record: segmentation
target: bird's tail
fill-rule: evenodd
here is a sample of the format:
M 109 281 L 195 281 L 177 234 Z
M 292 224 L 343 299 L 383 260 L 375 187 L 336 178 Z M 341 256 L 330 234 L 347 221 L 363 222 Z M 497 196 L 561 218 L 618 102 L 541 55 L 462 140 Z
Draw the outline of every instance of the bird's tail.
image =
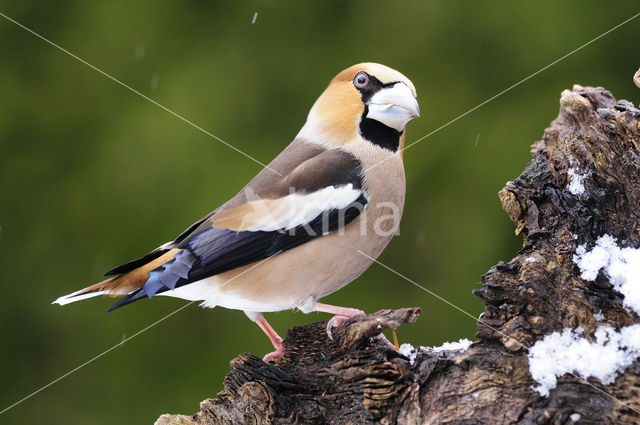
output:
M 113 297 L 125 295 L 137 288 L 132 288 L 121 279 L 127 275 L 122 275 L 108 279 L 61 297 L 60 297 L 51 303 L 54 304 L 64 305 L 89 298 L 101 295 L 108 295 Z
M 93 297 L 100 295 L 105 295 L 115 297 L 129 295 L 114 306 L 110 310 L 137 300 L 143 298 L 140 293 L 141 288 L 149 278 L 149 272 L 169 261 L 173 259 L 180 249 L 174 249 L 157 256 L 153 256 L 151 260 L 139 266 L 140 261 L 130 262 L 113 270 L 122 270 L 123 273 L 59 298 L 52 303 L 63 305 Z

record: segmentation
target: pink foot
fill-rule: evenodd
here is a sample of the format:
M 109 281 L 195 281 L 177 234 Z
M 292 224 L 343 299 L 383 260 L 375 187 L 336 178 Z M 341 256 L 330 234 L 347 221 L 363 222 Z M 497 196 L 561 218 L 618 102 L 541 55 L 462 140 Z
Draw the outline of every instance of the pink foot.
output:
M 333 341 L 332 330 L 332 328 L 340 326 L 343 323 L 351 317 L 346 316 L 336 315 L 335 314 L 328 322 L 326 327 L 326 331 L 329 338 L 329 339 Z
M 263 359 L 264 362 L 267 363 L 274 361 L 274 362 L 281 359 L 284 353 L 284 350 L 281 345 L 276 351 L 266 354 Z
M 327 324 L 327 334 L 330 340 L 333 340 L 332 329 L 339 326 L 343 323 L 350 318 L 361 315 L 365 315 L 364 311 L 358 309 L 338 307 L 330 306 L 318 303 L 320 305 L 321 311 L 330 312 L 336 315 L 330 319 Z

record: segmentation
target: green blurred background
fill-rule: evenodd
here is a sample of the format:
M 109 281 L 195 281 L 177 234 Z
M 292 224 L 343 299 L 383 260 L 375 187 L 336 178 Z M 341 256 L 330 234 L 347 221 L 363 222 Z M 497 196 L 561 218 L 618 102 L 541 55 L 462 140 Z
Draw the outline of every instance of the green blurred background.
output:
M 423 117 L 408 125 L 408 143 L 418 139 L 640 11 L 637 2 L 477 2 L 417 1 L 398 3 L 368 1 L 228 2 L 98 1 L 90 2 L 0 2 L 0 11 L 265 163 L 274 157 L 300 129 L 313 102 L 337 71 L 360 61 L 378 61 L 404 72 L 416 85 Z M 58 297 L 101 279 L 103 272 L 176 236 L 185 226 L 234 195 L 261 167 L 0 16 L 0 265 L 3 294 L 0 301 L 2 330 L 0 410 L 185 304 L 182 300 L 158 298 L 106 314 L 111 299 L 95 299 L 62 307 L 49 304 Z M 506 181 L 517 176 L 529 160 L 529 146 L 557 114 L 559 93 L 575 83 L 608 87 L 616 97 L 638 102 L 640 91 L 630 79 L 640 63 L 640 17 L 406 150 L 407 202 L 400 232 L 379 260 L 476 316 L 483 310 L 480 301 L 471 294 L 485 271 L 499 260 L 509 260 L 522 245 L 496 196 Z M 131 423 L 150 424 L 163 412 L 193 413 L 203 398 L 217 394 L 232 358 L 245 350 L 261 356 L 272 349 L 266 337 L 241 312 L 222 309 L 204 310 L 192 305 L 0 416 L 0 423 L 95 424 Z M 476 323 L 470 318 L 375 264 L 358 280 L 324 301 L 372 310 L 419 305 L 424 311 L 418 323 L 399 329 L 400 341 L 428 346 L 475 335 Z M 281 335 L 290 327 L 323 319 L 328 315 L 284 312 L 266 315 Z

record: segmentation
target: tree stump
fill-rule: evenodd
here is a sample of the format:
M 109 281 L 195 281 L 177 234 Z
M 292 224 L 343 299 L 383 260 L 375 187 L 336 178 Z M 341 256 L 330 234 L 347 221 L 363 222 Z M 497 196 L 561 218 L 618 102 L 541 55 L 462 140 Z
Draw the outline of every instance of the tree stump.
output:
M 637 359 L 608 386 L 593 378 L 586 381 L 571 374 L 562 375 L 547 397 L 540 395 L 529 371 L 529 348 L 550 333 L 582 327 L 584 339 L 593 340 L 597 326 L 608 325 L 616 329 L 640 322 L 638 315 L 623 305 L 624 296 L 616 291 L 602 271 L 594 281 L 583 280 L 573 258 L 579 245 L 591 247 L 602 234 L 615 237 L 620 246 L 640 248 L 640 111 L 629 102 L 615 99 L 606 89 L 575 86 L 561 94 L 559 115 L 545 131 L 543 139 L 532 146 L 532 160 L 520 176 L 498 193 L 504 209 L 516 225 L 516 233 L 524 236 L 523 248 L 513 260 L 495 265 L 482 278 L 483 287 L 473 292 L 482 299 L 485 310 L 478 323 L 477 340 L 468 349 L 442 350 L 419 349 L 407 358 L 376 337 L 383 329 L 415 321 L 421 309 L 386 310 L 351 319 L 334 331 L 334 341 L 328 339 L 323 322 L 290 329 L 284 342 L 285 354 L 279 364 L 267 364 L 249 353 L 235 357 L 218 398 L 203 401 L 195 416 L 163 415 L 155 422 L 159 425 L 300 423 L 305 424 L 335 423 L 432 424 L 571 424 L 640 423 L 640 363 Z

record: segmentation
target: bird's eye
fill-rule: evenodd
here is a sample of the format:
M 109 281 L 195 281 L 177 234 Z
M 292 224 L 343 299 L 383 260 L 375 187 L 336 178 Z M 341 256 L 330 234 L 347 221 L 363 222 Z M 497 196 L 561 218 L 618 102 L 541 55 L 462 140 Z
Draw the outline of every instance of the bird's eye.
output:
M 365 72 L 361 71 L 356 74 L 356 75 L 353 81 L 355 87 L 358 88 L 362 88 L 366 87 L 369 81 L 369 76 Z

